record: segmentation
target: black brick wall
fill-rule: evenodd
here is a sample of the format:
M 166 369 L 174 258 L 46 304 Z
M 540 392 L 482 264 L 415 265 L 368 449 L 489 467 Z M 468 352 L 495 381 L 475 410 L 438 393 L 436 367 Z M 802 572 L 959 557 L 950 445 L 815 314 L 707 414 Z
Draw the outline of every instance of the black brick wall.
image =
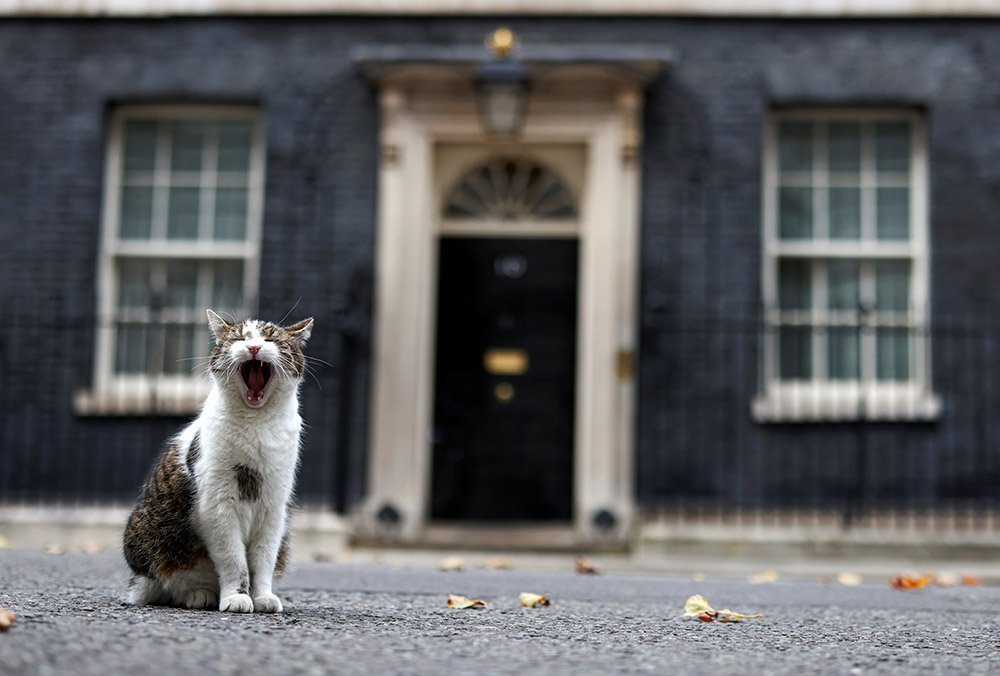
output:
M 260 308 L 262 317 L 280 318 L 298 301 L 292 317 L 317 316 L 313 354 L 334 366 L 320 368 L 303 390 L 308 431 L 300 483 L 302 499 L 344 506 L 356 502 L 363 488 L 368 402 L 370 306 L 374 243 L 377 116 L 374 93 L 348 58 L 352 46 L 375 43 L 479 44 L 497 20 L 319 18 L 136 20 L 0 20 L 0 321 L 9 328 L 0 338 L 4 406 L 0 412 L 0 499 L 42 498 L 131 499 L 158 444 L 181 420 L 77 419 L 71 409 L 72 391 L 90 384 L 106 123 L 111 105 L 130 102 L 255 102 L 267 117 L 267 167 Z M 643 167 L 637 498 L 646 505 L 730 495 L 735 503 L 816 504 L 841 498 L 857 480 L 856 431 L 848 426 L 759 426 L 748 415 L 756 385 L 757 338 L 753 331 L 699 333 L 716 320 L 753 317 L 759 296 L 761 139 L 765 114 L 772 105 L 883 105 L 919 107 L 927 112 L 931 169 L 932 303 L 952 315 L 991 318 L 1000 307 L 1000 267 L 996 263 L 1000 193 L 1000 23 L 992 21 L 773 21 L 551 18 L 508 22 L 525 43 L 580 41 L 627 45 L 642 43 L 670 46 L 678 59 L 647 94 Z M 935 425 L 885 426 L 870 431 L 867 492 L 912 500 L 944 495 L 970 477 L 995 481 L 998 462 L 990 443 L 1000 432 L 986 414 L 992 395 L 966 350 L 935 348 L 935 380 L 945 405 L 943 419 Z

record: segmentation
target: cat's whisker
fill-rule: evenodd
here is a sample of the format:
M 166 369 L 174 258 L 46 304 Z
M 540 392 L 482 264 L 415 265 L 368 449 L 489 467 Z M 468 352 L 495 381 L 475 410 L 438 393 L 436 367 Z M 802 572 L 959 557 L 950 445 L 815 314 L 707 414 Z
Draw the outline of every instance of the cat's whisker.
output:
M 301 297 L 300 296 L 289 310 L 276 324 L 282 325 L 288 317 L 295 309 L 301 301 Z

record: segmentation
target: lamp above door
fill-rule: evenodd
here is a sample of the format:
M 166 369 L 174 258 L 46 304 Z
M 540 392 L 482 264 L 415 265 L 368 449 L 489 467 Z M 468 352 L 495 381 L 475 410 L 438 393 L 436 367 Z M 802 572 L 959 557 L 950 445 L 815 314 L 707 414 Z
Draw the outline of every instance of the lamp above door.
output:
M 490 135 L 506 137 L 516 135 L 523 127 L 526 116 L 530 81 L 527 71 L 515 55 L 519 46 L 518 39 L 510 29 L 502 27 L 490 33 L 485 42 L 489 57 L 476 72 L 475 81 L 477 105 L 482 126 Z

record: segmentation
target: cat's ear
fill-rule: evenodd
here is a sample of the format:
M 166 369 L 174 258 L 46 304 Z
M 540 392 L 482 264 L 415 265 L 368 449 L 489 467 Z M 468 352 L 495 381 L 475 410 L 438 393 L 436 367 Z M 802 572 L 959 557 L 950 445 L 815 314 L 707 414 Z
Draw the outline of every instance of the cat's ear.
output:
M 225 334 L 234 327 L 227 322 L 211 309 L 207 309 L 208 322 L 211 330 L 214 335 L 217 345 L 223 343 Z
M 300 346 L 304 346 L 306 342 L 310 337 L 314 321 L 312 316 L 295 324 L 284 328 L 298 343 Z

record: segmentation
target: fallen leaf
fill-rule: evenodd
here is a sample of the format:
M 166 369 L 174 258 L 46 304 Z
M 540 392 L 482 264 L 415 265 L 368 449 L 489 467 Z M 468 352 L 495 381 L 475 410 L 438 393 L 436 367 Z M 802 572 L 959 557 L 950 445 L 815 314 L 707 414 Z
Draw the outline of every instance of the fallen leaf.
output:
M 901 590 L 921 589 L 925 587 L 933 581 L 933 576 L 925 574 L 920 577 L 901 575 L 890 580 L 890 584 L 894 589 Z
M 95 541 L 90 541 L 83 545 L 83 552 L 87 554 L 94 554 L 103 553 L 107 549 L 107 545 L 103 543 Z
M 10 547 L 10 543 L 7 539 L 2 536 L 0 536 L 0 549 L 7 549 Z
M 485 601 L 481 599 L 470 600 L 470 599 L 464 596 L 453 594 L 449 594 L 447 604 L 448 608 L 462 609 L 475 608 L 479 607 L 488 608 L 489 604 Z
M 692 574 L 692 580 L 696 582 L 704 582 L 707 578 L 706 573 L 698 571 Z
M 16 619 L 16 615 L 12 612 L 4 607 L 0 607 L 0 631 L 7 632 Z
M 519 598 L 521 607 L 534 608 L 540 606 L 547 606 L 551 605 L 550 600 L 545 596 L 532 593 L 525 593 L 520 594 Z
M 934 576 L 933 577 L 933 584 L 944 587 L 951 587 L 958 586 L 961 582 L 959 577 L 957 574 L 945 572 L 947 573 L 940 573 Z
M 44 548 L 45 552 L 49 554 L 57 555 L 61 555 L 66 553 L 66 548 L 60 545 L 52 544 L 47 544 Z
M 771 570 L 767 570 L 753 574 L 748 577 L 748 581 L 752 584 L 762 584 L 773 583 L 779 579 L 779 575 L 777 571 Z
M 600 571 L 584 557 L 581 555 L 576 555 L 574 562 L 574 568 L 576 573 L 581 574 L 600 574 Z
M 447 572 L 462 572 L 465 568 L 465 561 L 459 557 L 449 557 L 442 560 L 438 565 L 439 570 Z
M 977 586 L 981 585 L 981 581 L 978 577 L 968 574 L 964 574 L 961 579 L 962 585 L 967 586 Z
M 840 584 L 846 586 L 857 586 L 861 584 L 863 580 L 861 576 L 852 572 L 841 572 L 836 577 L 836 581 Z
M 685 617 L 693 617 L 704 622 L 739 622 L 746 619 L 759 618 L 763 617 L 763 614 L 754 614 L 750 615 L 738 613 L 728 609 L 716 610 L 712 608 L 705 597 L 701 595 L 693 595 L 686 600 L 684 608 L 685 612 Z
M 698 616 L 703 613 L 714 612 L 714 610 L 709 604 L 706 598 L 702 595 L 692 595 L 686 600 L 684 608 L 686 617 Z
M 495 570 L 510 570 L 514 568 L 513 563 L 505 557 L 499 556 L 495 556 L 486 560 L 482 565 L 483 568 Z

